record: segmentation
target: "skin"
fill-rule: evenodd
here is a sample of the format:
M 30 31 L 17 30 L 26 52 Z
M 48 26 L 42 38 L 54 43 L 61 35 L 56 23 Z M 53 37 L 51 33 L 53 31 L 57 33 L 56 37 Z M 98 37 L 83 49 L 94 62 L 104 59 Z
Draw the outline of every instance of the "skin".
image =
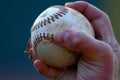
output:
M 107 14 L 94 6 L 86 2 L 82 1 L 76 1 L 78 2 L 66 3 L 65 6 L 70 7 L 80 12 L 85 16 L 86 16 L 88 20 L 89 20 L 93 27 L 95 32 L 96 38 L 91 37 L 87 35 L 83 32 L 71 30 L 67 30 L 58 32 L 54 37 L 56 44 L 60 45 L 62 47 L 74 50 L 76 50 L 82 53 L 82 58 L 81 56 L 79 60 L 78 58 L 78 63 L 75 65 L 71 67 L 69 67 L 65 69 L 54 68 L 50 67 L 37 58 L 37 57 L 35 54 L 34 50 L 30 44 L 31 40 L 30 42 L 29 40 L 28 53 L 33 53 L 31 54 L 31 58 L 34 62 L 34 65 L 38 72 L 44 76 L 56 80 L 118 80 L 118 71 L 120 55 L 120 46 L 118 42 L 116 40 L 113 32 L 111 23 L 109 18 Z

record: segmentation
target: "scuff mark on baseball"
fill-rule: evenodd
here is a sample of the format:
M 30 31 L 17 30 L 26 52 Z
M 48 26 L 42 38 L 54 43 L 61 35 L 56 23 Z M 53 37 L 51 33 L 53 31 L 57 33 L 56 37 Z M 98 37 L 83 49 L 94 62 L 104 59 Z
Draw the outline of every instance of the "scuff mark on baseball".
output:
M 54 43 L 54 39 L 53 37 L 54 35 L 57 31 L 70 29 L 83 31 L 84 32 L 90 36 L 94 37 L 94 31 L 91 25 L 87 19 L 79 12 L 70 8 L 62 6 L 52 6 L 47 9 L 40 14 L 35 21 L 31 29 L 31 41 L 33 48 L 34 49 L 36 54 L 37 54 L 38 58 L 50 66 L 55 67 L 65 67 L 70 66 L 76 63 L 77 60 L 75 55 L 73 54 L 76 52 L 68 50 L 63 48 L 59 46 Z

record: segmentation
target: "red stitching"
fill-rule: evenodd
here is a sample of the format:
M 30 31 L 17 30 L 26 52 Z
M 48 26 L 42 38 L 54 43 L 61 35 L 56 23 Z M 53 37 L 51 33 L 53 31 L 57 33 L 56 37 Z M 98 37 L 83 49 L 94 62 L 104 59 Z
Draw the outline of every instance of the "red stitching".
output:
M 32 29 L 31 28 L 31 32 L 37 30 L 37 29 L 47 25 L 48 24 L 50 24 L 56 20 L 54 19 L 60 19 L 58 18 L 63 17 L 64 14 L 65 16 L 67 12 L 68 14 L 68 9 L 64 8 L 59 8 L 59 11 L 48 17 L 38 22 L 38 24 L 34 25 Z M 37 47 L 39 42 L 40 43 L 44 45 L 47 45 L 49 43 L 54 43 L 55 45 L 54 41 L 53 34 L 46 33 L 48 34 L 44 33 L 41 33 L 37 35 L 36 34 L 33 45 L 36 50 Z
M 58 18 L 63 17 L 64 14 L 65 16 L 67 12 L 68 14 L 68 9 L 64 8 L 59 8 L 59 11 L 48 17 L 38 22 L 38 24 L 34 25 L 31 30 L 31 32 L 36 30 L 41 27 L 48 25 L 46 24 L 52 24 L 50 23 L 55 21 L 55 19 L 60 19 Z
M 44 34 L 46 33 L 40 33 L 39 35 L 35 36 L 34 45 L 34 47 L 37 47 L 38 43 L 42 43 L 44 45 L 48 44 L 43 41 L 47 41 L 49 43 L 54 43 L 54 41 L 53 34 L 48 34 L 50 33 Z

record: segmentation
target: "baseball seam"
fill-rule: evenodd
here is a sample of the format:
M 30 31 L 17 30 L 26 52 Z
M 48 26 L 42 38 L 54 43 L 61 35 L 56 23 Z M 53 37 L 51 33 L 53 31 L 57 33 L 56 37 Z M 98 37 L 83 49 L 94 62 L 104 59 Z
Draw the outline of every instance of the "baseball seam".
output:
M 34 45 L 34 47 L 37 47 L 38 43 L 42 42 L 43 45 L 45 45 L 49 43 L 54 43 L 54 41 L 53 34 L 46 33 L 48 34 L 43 33 L 43 36 L 42 33 L 38 34 L 40 35 L 35 36 Z
M 68 9 L 64 8 L 59 8 L 59 11 L 48 17 L 40 21 L 34 26 L 33 27 L 31 30 L 32 31 L 34 31 L 40 28 L 47 26 L 47 24 L 51 24 L 51 23 L 56 21 L 54 20 L 60 19 L 58 18 L 62 17 L 68 13 Z M 39 42 L 40 44 L 40 41 L 43 45 L 47 45 L 49 43 L 54 43 L 54 41 L 53 34 L 47 33 L 41 33 L 37 35 L 36 35 L 34 39 L 34 47 L 37 48 Z
M 65 16 L 67 12 L 68 14 L 68 9 L 64 8 L 60 8 L 59 11 L 44 19 L 40 21 L 32 27 L 31 32 L 36 30 L 40 28 L 41 27 L 43 27 L 47 25 L 48 24 L 52 24 L 50 23 L 55 22 L 55 19 L 60 19 L 58 18 L 63 17 L 64 14 Z

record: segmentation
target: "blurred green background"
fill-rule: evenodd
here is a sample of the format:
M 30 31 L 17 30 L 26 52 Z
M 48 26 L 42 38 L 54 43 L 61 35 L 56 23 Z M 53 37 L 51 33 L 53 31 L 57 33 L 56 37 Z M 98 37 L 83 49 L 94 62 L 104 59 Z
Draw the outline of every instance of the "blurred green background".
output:
M 0 80 L 48 80 L 48 79 L 39 74 L 35 69 L 32 61 L 28 60 L 28 56 L 25 54 L 24 53 L 24 49 L 25 51 L 27 41 L 30 36 L 30 29 L 33 23 L 36 18 L 42 11 L 50 6 L 55 5 L 64 5 L 64 3 L 68 2 L 77 1 L 75 0 L 0 0 L 0 29 L 1 36 L 0 43 L 1 47 L 0 48 Z M 85 0 L 96 6 L 107 13 L 110 17 L 113 27 L 114 33 L 119 43 L 120 41 L 120 27 L 119 29 L 120 25 L 120 1 L 118 0 Z
M 105 4 L 103 5 L 105 5 L 103 9 L 109 16 L 111 20 L 112 26 L 113 24 L 113 29 L 116 37 L 119 43 L 120 43 L 120 0 L 105 0 Z

